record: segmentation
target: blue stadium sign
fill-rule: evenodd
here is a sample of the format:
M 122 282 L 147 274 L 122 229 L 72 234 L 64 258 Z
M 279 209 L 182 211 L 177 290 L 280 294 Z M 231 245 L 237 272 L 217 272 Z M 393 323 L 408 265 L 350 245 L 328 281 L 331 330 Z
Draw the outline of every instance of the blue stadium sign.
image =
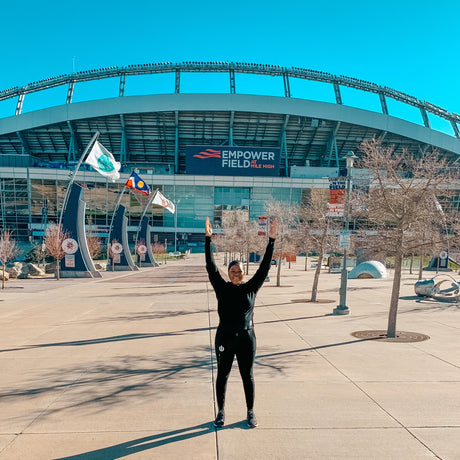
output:
M 186 146 L 186 174 L 213 175 L 254 176 L 279 176 L 280 158 L 280 148 L 242 147 L 215 146 Z

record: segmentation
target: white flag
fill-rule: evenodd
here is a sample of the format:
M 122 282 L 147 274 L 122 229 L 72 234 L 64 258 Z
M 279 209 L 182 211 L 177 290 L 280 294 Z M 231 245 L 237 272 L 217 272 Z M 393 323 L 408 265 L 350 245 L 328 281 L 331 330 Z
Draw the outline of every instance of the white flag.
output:
M 109 178 L 114 182 L 121 177 L 118 171 L 121 169 L 121 164 L 115 160 L 113 156 L 103 145 L 96 141 L 93 146 L 90 152 L 85 161 L 85 163 L 90 165 L 98 172 L 102 175 Z
M 165 208 L 172 213 L 176 212 L 175 211 L 175 205 L 162 194 L 161 192 L 157 191 L 152 201 L 155 204 L 157 204 Z

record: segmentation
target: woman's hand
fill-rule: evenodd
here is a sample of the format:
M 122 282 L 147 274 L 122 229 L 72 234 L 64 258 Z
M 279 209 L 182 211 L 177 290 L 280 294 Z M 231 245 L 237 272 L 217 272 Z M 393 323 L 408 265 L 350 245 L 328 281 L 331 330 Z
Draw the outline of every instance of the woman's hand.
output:
M 269 233 L 269 237 L 273 239 L 276 239 L 278 226 L 278 222 L 275 218 L 270 227 Z
M 205 230 L 205 236 L 209 237 L 212 236 L 212 228 L 210 222 L 209 217 L 206 217 Z

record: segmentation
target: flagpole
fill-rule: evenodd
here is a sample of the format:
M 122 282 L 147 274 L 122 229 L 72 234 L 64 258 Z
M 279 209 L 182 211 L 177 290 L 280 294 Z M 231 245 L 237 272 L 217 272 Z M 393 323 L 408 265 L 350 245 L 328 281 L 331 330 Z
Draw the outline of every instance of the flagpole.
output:
M 142 220 L 146 213 L 148 208 L 152 202 L 155 196 L 159 189 L 158 188 L 152 193 L 151 193 L 150 197 L 139 220 L 139 223 L 136 234 L 136 244 L 137 242 L 137 235 L 138 235 L 142 224 Z
M 97 131 L 96 132 L 88 144 L 80 158 L 78 163 L 71 178 L 67 187 L 63 202 L 59 219 L 58 226 L 60 226 L 62 222 L 63 215 L 66 205 L 70 191 L 72 185 L 75 180 L 76 175 L 78 172 L 80 166 L 90 147 L 97 139 L 101 132 Z
M 122 197 L 126 189 L 126 184 L 125 184 L 118 198 L 114 208 L 110 225 L 108 235 L 108 241 L 107 243 L 109 246 L 110 242 L 110 237 L 112 230 L 113 223 L 116 212 L 121 202 Z

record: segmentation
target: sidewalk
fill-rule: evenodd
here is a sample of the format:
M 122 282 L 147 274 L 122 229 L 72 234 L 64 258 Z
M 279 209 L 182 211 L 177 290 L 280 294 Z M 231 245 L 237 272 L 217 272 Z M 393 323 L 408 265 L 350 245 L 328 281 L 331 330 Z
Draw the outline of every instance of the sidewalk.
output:
M 243 389 L 235 362 L 227 389 L 226 427 L 216 430 L 212 424 L 215 414 L 213 383 L 216 371 L 213 342 L 217 322 L 216 299 L 206 277 L 203 254 L 155 268 L 143 268 L 137 272 L 103 272 L 103 279 L 24 280 L 10 281 L 0 295 L 0 460 L 78 459 L 82 460 L 130 458 L 135 459 L 383 459 L 460 459 L 460 305 L 417 299 L 413 288 L 417 275 L 403 275 L 397 330 L 429 335 L 429 340 L 418 342 L 392 342 L 360 339 L 350 335 L 356 331 L 386 330 L 392 279 L 348 280 L 349 316 L 333 316 L 332 311 L 337 304 L 340 274 L 321 274 L 317 304 L 308 303 L 314 271 L 305 272 L 302 258 L 290 269 L 283 265 L 281 287 L 276 287 L 276 268 L 271 268 L 270 279 L 257 295 L 255 318 L 258 350 L 255 367 L 257 429 L 247 429 Z

